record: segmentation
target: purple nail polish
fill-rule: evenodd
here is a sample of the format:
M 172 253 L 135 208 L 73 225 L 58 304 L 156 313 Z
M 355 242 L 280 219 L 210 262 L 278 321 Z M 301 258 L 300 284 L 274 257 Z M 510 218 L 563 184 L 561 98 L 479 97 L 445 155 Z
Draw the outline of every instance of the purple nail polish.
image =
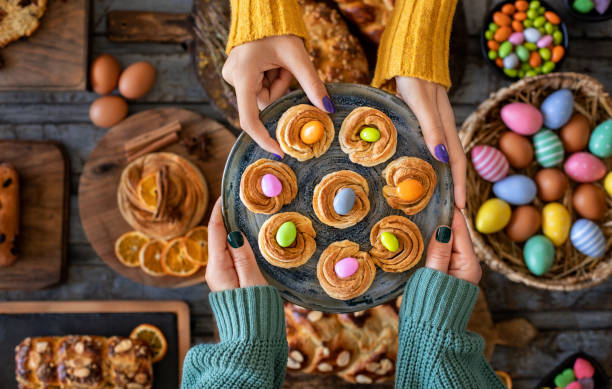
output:
M 444 163 L 448 163 L 449 161 L 449 156 L 446 148 L 444 144 L 439 144 L 434 148 L 436 158 L 440 161 Z
M 335 107 L 332 102 L 328 96 L 325 96 L 322 100 L 325 110 L 329 113 L 334 114 L 336 111 Z
M 272 153 L 278 160 L 282 160 L 282 157 L 280 155 L 273 153 Z

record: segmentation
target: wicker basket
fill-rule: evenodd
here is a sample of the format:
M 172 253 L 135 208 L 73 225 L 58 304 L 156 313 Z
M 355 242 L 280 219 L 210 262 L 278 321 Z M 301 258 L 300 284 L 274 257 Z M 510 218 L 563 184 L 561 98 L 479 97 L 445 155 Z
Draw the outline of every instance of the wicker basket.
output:
M 602 282 L 612 274 L 612 201 L 607 195 L 608 211 L 600 224 L 607 241 L 606 253 L 602 259 L 587 257 L 576 250 L 569 240 L 561 247 L 556 248 L 556 259 L 550 270 L 544 275 L 540 277 L 533 276 L 524 264 L 521 244 L 517 244 L 509 240 L 504 231 L 487 235 L 478 233 L 473 226 L 476 214 L 481 204 L 492 196 L 492 184 L 480 178 L 469 161 L 467 175 L 468 200 L 466 214 L 476 252 L 491 268 L 507 276 L 510 280 L 543 289 L 567 291 L 581 289 L 596 285 Z M 590 120 L 591 128 L 612 116 L 612 99 L 597 80 L 585 75 L 574 73 L 554 73 L 523 79 L 494 93 L 485 101 L 464 122 L 460 136 L 464 148 L 469 160 L 472 148 L 480 143 L 497 147 L 497 143 L 502 133 L 508 130 L 501 120 L 500 109 L 508 103 L 517 101 L 530 103 L 539 107 L 544 98 L 557 89 L 566 88 L 574 92 L 574 110 L 580 112 Z M 572 222 L 578 218 L 572 207 L 572 193 L 576 183 L 571 182 L 571 187 L 560 201 L 566 206 L 572 216 Z M 511 168 L 510 174 L 518 173 L 533 177 L 540 168 L 535 159 L 529 167 L 516 171 Z M 540 211 L 545 204 L 537 197 L 533 203 Z M 605 160 L 608 171 L 612 165 L 612 157 Z

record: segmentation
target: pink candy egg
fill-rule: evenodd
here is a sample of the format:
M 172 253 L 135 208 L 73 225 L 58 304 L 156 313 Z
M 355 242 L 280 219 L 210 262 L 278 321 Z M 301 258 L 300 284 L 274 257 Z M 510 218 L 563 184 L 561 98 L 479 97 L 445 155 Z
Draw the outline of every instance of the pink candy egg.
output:
M 357 270 L 359 265 L 357 260 L 352 257 L 347 257 L 342 259 L 336 263 L 334 269 L 339 278 L 346 278 L 354 274 Z
M 566 161 L 564 166 L 566 172 L 571 179 L 578 182 L 593 182 L 602 179 L 606 173 L 606 166 L 600 159 L 587 152 L 578 152 L 571 155 Z
M 537 41 L 537 46 L 540 48 L 545 48 L 551 46 L 553 42 L 553 37 L 550 35 L 546 35 L 542 37 Z
M 524 40 L 524 36 L 522 32 L 513 32 L 508 39 L 511 43 L 515 45 L 519 45 L 523 43 L 525 39 Z
M 575 381 L 570 383 L 566 386 L 565 385 L 565 389 L 581 389 L 581 386 L 579 382 Z
M 582 358 L 577 358 L 574 364 L 574 373 L 576 378 L 580 379 L 585 378 L 592 378 L 595 372 L 594 368 L 590 362 Z
M 282 184 L 278 178 L 272 174 L 265 174 L 261 180 L 261 186 L 263 194 L 269 197 L 274 197 L 280 194 L 282 190 Z
M 516 133 L 523 135 L 530 135 L 534 134 L 542 128 L 543 118 L 541 112 L 535 107 L 529 104 L 523 103 L 512 103 L 504 106 L 501 110 L 501 117 L 505 125 Z
M 471 157 L 472 155 L 472 161 L 477 172 L 483 179 L 492 182 L 497 182 L 507 175 L 509 168 L 509 164 L 504 154 L 495 148 L 487 145 L 477 145 L 472 150 Z

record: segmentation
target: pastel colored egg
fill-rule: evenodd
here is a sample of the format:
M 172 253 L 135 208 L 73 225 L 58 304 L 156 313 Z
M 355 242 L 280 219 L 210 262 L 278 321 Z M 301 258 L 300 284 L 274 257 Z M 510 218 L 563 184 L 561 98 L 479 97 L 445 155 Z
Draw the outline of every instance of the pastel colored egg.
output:
M 542 103 L 540 109 L 542 113 L 544 121 L 543 122 L 545 127 L 552 129 L 557 129 L 563 126 L 570 118 L 572 114 L 574 101 L 573 95 L 571 91 L 567 89 L 560 89 L 550 94 Z
M 523 32 L 525 39 L 529 42 L 535 43 L 539 40 L 541 36 L 541 32 L 537 29 L 533 27 L 532 27 L 525 29 Z
M 536 134 L 533 138 L 535 153 L 538 163 L 544 167 L 551 167 L 556 166 L 562 163 L 564 156 L 564 151 L 562 143 L 559 137 L 553 132 L 547 129 L 543 129 Z
M 575 381 L 575 376 L 573 370 L 574 369 L 569 368 L 564 370 L 554 378 L 554 382 L 557 387 L 564 388 L 570 384 L 571 383 Z
M 261 179 L 260 186 L 261 184 L 262 191 L 264 195 L 271 198 L 277 196 L 281 193 L 282 189 L 282 184 L 278 178 L 272 174 L 265 174 Z
M 397 184 L 396 191 L 399 198 L 405 201 L 409 201 L 410 202 L 415 201 L 421 197 L 424 191 L 422 183 L 420 181 L 413 179 L 407 179 Z
M 379 130 L 375 128 L 371 127 L 364 127 L 360 132 L 360 138 L 365 141 L 370 143 L 375 142 L 380 139 L 381 135 Z
M 610 6 L 611 2 L 610 0 L 594 0 L 594 3 L 596 11 L 600 14 L 604 14 Z
M 593 182 L 602 179 L 606 174 L 606 166 L 601 160 L 589 153 L 585 152 L 578 152 L 571 155 L 566 161 L 564 167 L 566 172 L 571 179 L 578 182 Z
M 573 365 L 575 377 L 579 379 L 587 378 L 591 378 L 595 375 L 595 370 L 593 366 L 589 361 L 582 358 L 577 358 Z
M 579 215 L 585 218 L 597 221 L 603 218 L 608 208 L 604 191 L 594 184 L 588 183 L 578 185 L 574 190 L 572 200 L 573 207 Z
M 563 389 L 583 389 L 579 382 L 578 381 L 575 381 L 570 383 Z
M 566 242 L 569 235 L 571 218 L 569 212 L 562 204 L 555 202 L 549 203 L 542 208 L 542 228 L 544 235 L 550 239 L 555 246 L 559 246 Z
M 582 253 L 588 256 L 599 258 L 604 255 L 606 248 L 606 244 L 604 236 L 598 225 L 587 219 L 578 219 L 571 228 L 570 239 L 575 248 Z
M 527 62 L 529 59 L 529 57 L 530 53 L 528 49 L 523 46 L 519 45 L 517 45 L 515 50 L 516 54 L 521 61 L 523 62 Z
M 498 142 L 498 146 L 500 150 L 506 157 L 510 165 L 511 166 L 517 169 L 525 168 L 530 165 L 533 160 L 534 152 L 531 142 L 526 138 L 512 131 L 506 131 L 501 136 Z
M 532 202 L 536 195 L 537 189 L 535 182 L 529 177 L 522 175 L 511 175 L 497 182 L 493 185 L 493 193 L 499 198 L 513 205 L 523 205 Z
M 532 236 L 536 234 L 540 228 L 541 224 L 541 215 L 536 207 L 529 205 L 521 206 L 514 209 L 510 220 L 505 230 L 506 234 L 508 235 L 509 239 L 515 242 L 524 242 Z
M 356 195 L 355 191 L 351 188 L 343 188 L 338 191 L 334 198 L 333 203 L 334 210 L 340 215 L 348 215 L 353 208 L 356 199 Z
M 524 40 L 524 36 L 522 32 L 515 32 L 511 34 L 511 35 L 508 39 L 508 41 L 515 45 L 519 45 L 523 43 L 525 39 Z
M 280 247 L 288 247 L 293 244 L 297 236 L 297 230 L 295 224 L 289 221 L 282 224 L 277 231 L 276 236 L 276 240 Z
M 553 263 L 555 258 L 555 249 L 551 241 L 546 237 L 542 235 L 535 235 L 528 240 L 525 244 L 523 251 L 524 260 L 527 267 L 532 274 L 539 276 L 543 275 L 549 270 Z
M 553 37 L 550 35 L 546 35 L 542 37 L 537 41 L 537 46 L 540 48 L 545 48 L 553 44 Z
M 488 234 L 500 231 L 507 225 L 511 217 L 511 208 L 504 200 L 493 198 L 484 202 L 478 210 L 476 218 L 476 229 L 483 234 Z
M 612 172 L 611 172 L 607 174 L 604 181 L 604 186 L 609 196 L 612 196 Z
M 601 158 L 606 158 L 612 155 L 612 119 L 608 119 L 597 126 L 594 130 L 590 137 L 589 144 L 589 149 L 591 153 Z
M 501 110 L 501 116 L 502 120 L 507 127 L 521 135 L 530 135 L 534 134 L 541 129 L 543 122 L 543 117 L 540 111 L 532 105 L 524 103 L 517 103 L 506 104 Z
M 393 233 L 386 231 L 380 234 L 380 240 L 382 244 L 388 251 L 392 252 L 396 252 L 399 248 L 399 242 L 397 238 Z
M 500 151 L 493 147 L 485 145 L 477 145 L 472 150 L 471 157 L 472 155 L 472 161 L 477 172 L 482 178 L 490 182 L 497 182 L 506 176 L 508 172 L 509 166 L 507 159 Z
M 314 120 L 308 122 L 301 128 L 300 133 L 300 139 L 306 144 L 313 144 L 320 140 L 323 136 L 324 132 L 324 128 L 323 124 L 319 121 Z
M 354 274 L 358 270 L 359 264 L 355 258 L 351 257 L 346 257 L 337 262 L 334 267 L 335 272 L 339 278 L 346 278 Z
M 588 119 L 583 115 L 579 113 L 574 113 L 570 119 L 562 128 L 559 134 L 563 144 L 564 148 L 567 152 L 574 152 L 581 151 L 586 148 L 587 144 L 589 143 L 590 133 L 590 127 Z
M 519 59 L 515 53 L 510 54 L 504 58 L 503 63 L 505 68 L 509 69 L 513 69 L 517 67 L 519 63 Z

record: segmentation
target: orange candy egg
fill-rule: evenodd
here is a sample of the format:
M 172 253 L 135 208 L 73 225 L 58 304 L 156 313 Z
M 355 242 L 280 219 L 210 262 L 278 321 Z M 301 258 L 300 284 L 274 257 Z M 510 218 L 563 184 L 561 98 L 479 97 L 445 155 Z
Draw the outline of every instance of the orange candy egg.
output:
M 306 144 L 314 144 L 323 137 L 324 132 L 324 128 L 322 123 L 318 121 L 310 121 L 303 126 L 300 131 L 300 137 L 302 141 Z
M 497 58 L 496 58 L 495 62 L 497 66 L 501 68 L 502 66 L 503 68 L 503 59 L 499 57 Z
M 545 17 L 547 21 L 549 21 L 551 24 L 556 25 L 560 24 L 561 20 L 559 16 L 555 13 L 551 11 L 546 11 L 544 14 Z
M 529 8 L 529 4 L 527 1 L 523 0 L 519 0 L 517 1 L 516 1 L 514 5 L 515 5 L 516 9 L 520 11 L 525 11 Z
M 493 40 L 489 40 L 487 43 L 488 48 L 495 51 L 499 49 L 499 43 Z
M 516 11 L 515 7 L 511 4 L 505 4 L 501 9 L 502 12 L 508 15 L 511 15 L 516 12 Z
M 538 52 L 534 51 L 530 53 L 529 63 L 533 68 L 540 66 L 541 62 L 541 58 Z
M 552 61 L 555 63 L 559 62 L 563 57 L 565 53 L 565 50 L 563 46 L 559 45 L 557 46 L 555 46 L 552 51 Z
M 523 20 L 527 19 L 527 14 L 524 12 L 518 12 L 512 16 L 517 21 L 525 21 Z
M 409 202 L 417 200 L 422 196 L 423 192 L 423 188 L 422 183 L 414 179 L 407 179 L 397 184 L 396 191 L 399 198 L 405 201 L 409 201 Z
M 506 14 L 501 12 L 495 12 L 493 15 L 493 21 L 499 26 L 509 26 L 511 22 L 511 21 L 510 17 Z
M 513 31 L 512 30 L 509 26 L 503 26 L 498 29 L 494 34 L 494 39 L 500 43 L 505 41 L 509 38 Z
M 520 21 L 516 20 L 515 19 L 512 23 L 512 27 L 514 31 L 518 32 L 522 32 L 524 30 L 524 26 L 523 25 Z

